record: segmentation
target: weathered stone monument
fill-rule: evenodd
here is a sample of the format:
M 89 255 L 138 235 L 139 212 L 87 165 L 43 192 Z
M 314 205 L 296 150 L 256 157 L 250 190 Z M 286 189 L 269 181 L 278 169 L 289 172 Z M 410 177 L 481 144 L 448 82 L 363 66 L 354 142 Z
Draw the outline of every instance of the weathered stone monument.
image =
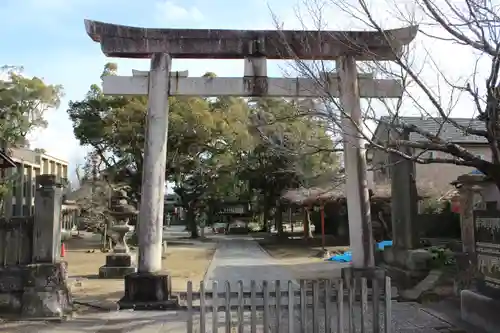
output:
M 494 184 L 486 180 L 485 176 L 481 174 L 465 174 L 458 177 L 456 181 L 451 184 L 455 185 L 458 188 L 459 194 L 461 232 L 462 247 L 463 253 L 470 254 L 472 259 L 474 255 L 476 246 L 474 236 L 475 232 L 474 219 L 474 210 L 487 201 L 488 201 L 487 189 Z M 498 200 L 494 196 L 490 196 L 491 201 Z
M 414 162 L 403 157 L 396 153 L 389 153 L 389 162 L 391 170 L 391 213 L 393 241 L 393 246 L 385 249 L 383 253 L 384 261 L 388 264 L 386 267 L 390 276 L 395 280 L 397 285 L 403 289 L 412 287 L 418 282 L 427 276 L 429 269 L 429 265 L 431 258 L 431 254 L 427 251 L 419 249 L 419 242 L 417 228 L 418 207 L 419 199 L 416 182 L 416 170 Z M 405 130 L 392 130 L 390 135 L 392 140 L 409 140 L 410 133 Z M 401 152 L 411 155 L 411 148 L 407 147 L 399 147 Z
M 498 209 L 499 193 L 495 184 L 487 179 L 484 175 L 476 174 L 467 174 L 459 177 L 454 184 L 459 188 L 463 250 L 468 259 L 470 268 L 465 267 L 461 269 L 470 272 L 470 282 L 467 289 L 461 291 L 461 311 L 462 319 L 484 329 L 487 332 L 495 333 L 500 331 L 500 319 L 498 315 L 500 311 L 500 210 Z
M 138 273 L 125 276 L 125 303 L 134 308 L 164 308 L 172 305 L 168 275 L 161 272 L 161 251 L 164 189 L 168 123 L 168 96 L 220 96 L 308 98 L 339 97 L 344 110 L 342 119 L 346 168 L 348 173 L 347 190 L 351 246 L 353 250 L 353 266 L 358 267 L 373 267 L 373 253 L 369 202 L 367 188 L 359 185 L 366 182 L 366 165 L 363 141 L 357 130 L 362 127 L 360 97 L 377 98 L 400 97 L 402 93 L 401 84 L 394 80 L 376 79 L 357 75 L 356 61 L 394 60 L 404 45 L 412 41 L 418 29 L 414 27 L 379 32 L 339 31 L 260 31 L 173 29 L 150 29 L 122 26 L 93 21 L 85 21 L 87 33 L 94 41 L 99 42 L 103 53 L 110 57 L 141 58 L 152 59 L 150 72 L 135 71 L 131 77 L 109 76 L 103 78 L 103 89 L 105 94 L 118 95 L 148 95 L 148 109 L 144 167 L 139 222 L 139 254 Z M 244 78 L 190 78 L 182 73 L 170 71 L 172 58 L 221 59 L 244 59 Z M 317 80 L 305 78 L 267 78 L 266 59 L 337 60 L 337 73 L 324 73 L 324 83 L 319 85 Z
M 132 256 L 126 243 L 126 235 L 133 229 L 128 223 L 130 219 L 137 214 L 137 210 L 133 206 L 129 205 L 126 192 L 122 190 L 114 192 L 111 201 L 110 214 L 114 217 L 116 221 L 111 227 L 111 231 L 115 234 L 116 244 L 111 253 L 106 256 L 106 264 L 99 269 L 99 278 L 120 278 L 137 271 L 136 267 Z
M 47 319 L 64 317 L 72 311 L 72 301 L 66 281 L 67 273 L 67 264 L 60 259 L 61 235 L 61 222 L 62 186 L 56 183 L 55 176 L 49 175 L 41 175 L 36 178 L 37 187 L 35 197 L 35 216 L 4 219 L 0 220 L 0 317 L 42 318 Z

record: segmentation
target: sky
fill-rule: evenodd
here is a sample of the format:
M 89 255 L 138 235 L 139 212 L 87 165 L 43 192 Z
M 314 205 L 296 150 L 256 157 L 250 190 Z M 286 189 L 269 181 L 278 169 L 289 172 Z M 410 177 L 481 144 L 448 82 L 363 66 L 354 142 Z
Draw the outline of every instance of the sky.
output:
M 244 1 L 224 0 L 169 0 L 0 0 L 0 28 L 2 32 L 0 47 L 0 65 L 23 66 L 25 75 L 42 77 L 47 83 L 63 85 L 65 93 L 60 108 L 47 112 L 48 128 L 33 134 L 31 138 L 32 148 L 43 148 L 51 155 L 68 160 L 70 164 L 70 179 L 74 179 L 74 168 L 82 162 L 86 151 L 73 136 L 73 128 L 66 111 L 69 100 L 81 100 L 92 84 L 99 83 L 99 76 L 106 62 L 117 62 L 120 75 L 130 75 L 132 69 L 148 70 L 150 63 L 146 60 L 110 59 L 103 55 L 98 44 L 91 41 L 84 30 L 84 18 L 131 26 L 168 28 L 274 29 L 273 13 L 288 28 L 301 29 L 305 23 L 308 27 L 315 21 L 308 11 L 297 7 L 293 0 L 248 0 Z M 173 60 L 173 70 L 189 70 L 189 76 L 200 76 L 209 71 L 214 72 L 219 76 L 241 76 L 243 72 L 243 61 L 239 60 Z M 456 68 L 473 60 L 469 54 L 453 49 L 453 45 L 426 41 L 425 45 L 436 55 L 444 71 L 448 71 L 459 77 L 462 72 Z M 355 28 L 359 25 L 334 8 L 325 7 L 322 13 L 331 29 L 340 28 L 344 29 Z M 389 7 L 385 7 L 383 0 L 378 0 L 376 10 L 381 21 L 390 22 L 393 28 L 404 26 L 402 22 L 393 20 Z M 284 63 L 267 64 L 269 76 L 281 76 L 286 67 Z M 402 0 L 397 3 L 405 6 L 411 4 L 411 0 Z M 467 113 L 463 107 L 458 111 L 460 115 Z

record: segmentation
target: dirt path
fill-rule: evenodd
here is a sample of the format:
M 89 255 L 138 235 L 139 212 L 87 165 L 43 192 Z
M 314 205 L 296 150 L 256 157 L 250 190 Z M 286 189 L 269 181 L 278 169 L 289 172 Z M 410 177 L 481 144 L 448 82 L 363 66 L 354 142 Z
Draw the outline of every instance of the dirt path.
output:
M 66 259 L 68 264 L 70 283 L 73 296 L 76 301 L 87 303 L 109 309 L 116 309 L 116 301 L 123 296 L 123 279 L 98 279 L 99 266 L 104 265 L 106 254 L 99 251 L 99 236 L 93 236 L 85 239 L 74 239 L 69 241 L 67 245 Z M 192 280 L 195 286 L 204 279 L 205 273 L 215 252 L 216 242 L 206 242 L 183 240 L 169 242 L 166 258 L 162 262 L 164 270 L 168 272 L 172 278 L 172 287 L 174 292 L 185 290 L 187 281 Z M 79 312 L 88 312 L 91 308 L 86 306 L 79 308 Z M 88 252 L 94 248 L 94 252 Z

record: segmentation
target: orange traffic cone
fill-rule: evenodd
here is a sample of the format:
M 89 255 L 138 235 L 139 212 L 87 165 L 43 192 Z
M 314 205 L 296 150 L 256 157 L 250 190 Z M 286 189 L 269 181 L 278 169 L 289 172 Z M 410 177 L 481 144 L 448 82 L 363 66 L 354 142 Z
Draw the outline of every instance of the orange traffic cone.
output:
M 61 257 L 65 257 L 65 243 L 61 243 L 61 247 L 60 254 Z

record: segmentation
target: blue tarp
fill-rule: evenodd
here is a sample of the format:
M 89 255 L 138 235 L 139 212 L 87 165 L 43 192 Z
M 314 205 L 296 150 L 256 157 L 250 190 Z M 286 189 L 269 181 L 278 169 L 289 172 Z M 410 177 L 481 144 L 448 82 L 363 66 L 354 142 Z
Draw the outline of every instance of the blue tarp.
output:
M 382 250 L 387 246 L 391 246 L 393 245 L 393 241 L 391 240 L 385 240 L 387 241 L 382 241 L 378 243 L 377 244 L 377 249 Z
M 337 254 L 327 259 L 326 260 L 326 261 L 347 262 L 351 262 L 352 260 L 352 252 L 348 251 L 347 251 L 342 254 Z M 382 250 L 387 246 L 392 246 L 393 243 L 392 240 L 386 240 L 388 241 L 384 241 L 377 243 L 377 249 Z
M 327 261 L 346 262 L 351 262 L 352 260 L 352 253 L 349 251 L 347 251 L 342 254 L 337 254 L 325 260 L 327 260 Z

